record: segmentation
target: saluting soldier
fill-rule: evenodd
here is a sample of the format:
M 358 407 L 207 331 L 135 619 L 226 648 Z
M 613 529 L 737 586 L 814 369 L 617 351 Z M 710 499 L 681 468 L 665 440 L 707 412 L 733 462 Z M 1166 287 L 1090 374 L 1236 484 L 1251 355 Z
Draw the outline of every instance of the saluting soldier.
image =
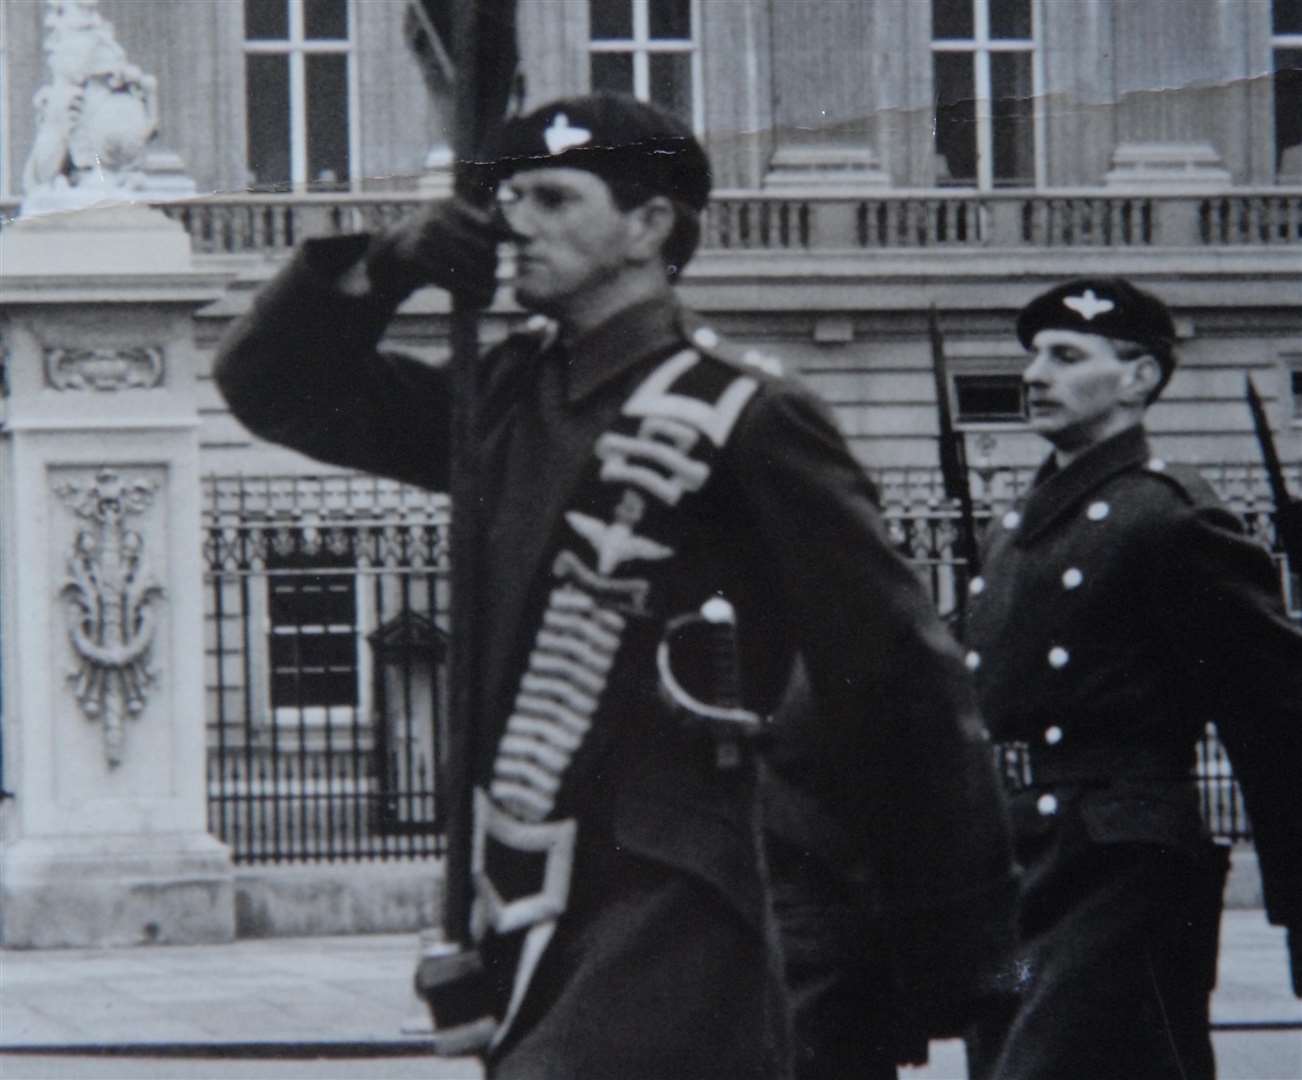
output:
M 969 1048 L 975 1076 L 1005 1079 L 1213 1078 L 1208 1012 L 1214 982 L 1226 854 L 1210 842 L 1201 818 L 1194 774 L 1196 746 L 1209 721 L 1217 724 L 1252 817 L 1269 921 L 1287 927 L 1295 991 L 1302 966 L 1302 636 L 1283 611 L 1278 577 L 1267 552 L 1249 537 L 1195 469 L 1167 462 L 1150 447 L 1142 421 L 1176 368 L 1174 321 L 1162 301 L 1121 278 L 1074 280 L 1037 296 L 1018 316 L 1017 336 L 1032 357 L 1023 374 L 1030 426 L 1053 446 L 1022 501 L 993 524 L 984 544 L 983 575 L 972 581 L 966 636 L 981 707 L 996 739 L 1027 745 L 1027 766 L 1012 806 L 1017 858 L 1024 868 L 1019 917 L 1024 985 L 1017 1014 L 981 1032 Z
M 216 378 L 234 413 L 255 432 L 323 460 L 442 490 L 448 487 L 450 392 L 447 370 L 382 350 L 381 338 L 401 301 L 430 282 L 484 302 L 493 293 L 496 244 L 506 238 L 516 249 L 515 299 L 535 318 L 483 357 L 476 450 L 487 526 L 478 548 L 486 594 L 478 606 L 476 813 L 478 859 L 476 922 L 495 1030 L 483 1052 L 491 1077 L 646 1080 L 786 1077 L 791 1069 L 790 1026 L 757 832 L 754 769 L 738 764 L 665 705 L 658 655 L 674 627 L 720 597 L 733 609 L 742 698 L 735 712 L 763 715 L 778 697 L 798 648 L 822 703 L 815 783 L 855 826 L 855 840 L 881 870 L 883 902 L 911 917 L 891 945 L 924 1004 L 927 979 L 945 974 L 929 926 L 996 943 L 1012 908 L 993 899 L 1013 879 L 1002 798 L 959 649 L 948 641 L 911 569 L 893 551 L 866 480 L 822 406 L 762 360 L 730 345 L 679 304 L 673 282 L 694 252 L 711 183 L 707 157 L 689 129 L 655 108 L 626 97 L 602 94 L 555 102 L 504 124 L 486 155 L 498 193 L 495 221 L 457 202 L 438 202 L 388 234 L 309 241 L 232 330 L 220 351 Z M 519 880 L 541 851 L 548 862 L 534 893 Z

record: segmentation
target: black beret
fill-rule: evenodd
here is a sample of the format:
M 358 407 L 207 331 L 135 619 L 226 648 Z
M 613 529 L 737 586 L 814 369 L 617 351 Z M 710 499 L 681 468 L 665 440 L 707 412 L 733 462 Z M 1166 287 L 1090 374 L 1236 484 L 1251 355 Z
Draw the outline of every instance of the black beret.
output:
M 647 190 L 648 194 L 673 197 L 700 212 L 706 205 L 711 187 L 710 165 L 704 150 L 688 127 L 667 112 L 627 95 L 604 92 L 554 101 L 530 113 L 504 121 L 486 142 L 482 157 L 494 183 L 523 170 L 546 167 L 570 167 L 590 171 L 608 182 L 632 183 Z
M 1080 278 L 1055 287 L 1035 298 L 1022 309 L 1017 319 L 1017 336 L 1023 347 L 1029 349 L 1036 334 L 1045 329 L 1068 330 L 1132 342 L 1155 349 L 1162 354 L 1169 354 L 1176 338 L 1174 323 L 1167 307 L 1159 298 L 1138 288 L 1122 277 Z

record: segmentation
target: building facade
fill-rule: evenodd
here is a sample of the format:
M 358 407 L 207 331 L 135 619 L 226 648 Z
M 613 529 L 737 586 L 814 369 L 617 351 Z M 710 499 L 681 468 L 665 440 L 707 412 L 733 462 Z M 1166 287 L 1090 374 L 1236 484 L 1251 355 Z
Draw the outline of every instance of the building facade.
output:
M 946 338 L 951 406 L 967 439 L 975 498 L 987 514 L 1018 490 L 1043 451 L 1025 424 L 1012 315 L 1048 283 L 1081 273 L 1123 273 L 1166 298 L 1176 311 L 1183 365 L 1149 419 L 1162 454 L 1199 465 L 1270 543 L 1270 495 L 1244 396 L 1245 375 L 1261 390 L 1293 491 L 1302 484 L 1302 0 L 519 0 L 524 105 L 597 87 L 632 91 L 680 113 L 706 141 L 717 171 L 703 249 L 682 283 L 685 296 L 727 335 L 777 356 L 832 404 L 858 456 L 878 480 L 900 543 L 930 575 L 941 603 L 954 600 L 952 520 L 936 467 L 936 396 L 927 326 L 933 304 Z M 242 858 L 295 858 L 292 800 L 325 791 L 344 808 L 324 831 L 341 855 L 365 832 L 399 845 L 434 821 L 432 718 L 420 703 L 439 700 L 446 591 L 445 502 L 355 477 L 321 475 L 321 466 L 253 439 L 226 412 L 207 371 L 215 341 L 302 236 L 373 226 L 404 212 L 446 181 L 446 103 L 432 99 L 406 43 L 407 0 L 98 0 L 129 58 L 158 80 L 161 115 L 154 163 L 177 161 L 202 195 L 164 206 L 188 231 L 199 264 L 230 279 L 224 295 L 193 318 L 204 509 L 205 667 L 215 829 L 243 838 Z M 15 212 L 36 126 L 31 101 L 49 77 L 43 49 L 47 0 L 0 2 L 0 207 Z M 393 343 L 438 364 L 448 355 L 446 299 L 432 292 L 415 295 L 392 328 Z M 505 334 L 520 314 L 504 296 L 482 321 L 486 340 Z M 360 766 L 334 774 L 341 753 Z

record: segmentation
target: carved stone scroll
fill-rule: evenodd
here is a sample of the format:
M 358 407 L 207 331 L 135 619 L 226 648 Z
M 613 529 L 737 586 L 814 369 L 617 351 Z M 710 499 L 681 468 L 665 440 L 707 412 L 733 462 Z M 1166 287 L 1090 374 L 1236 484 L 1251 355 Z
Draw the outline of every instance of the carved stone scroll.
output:
M 162 383 L 164 371 L 164 356 L 162 348 L 157 346 L 141 346 L 119 349 L 89 348 L 46 348 L 44 358 L 47 385 L 58 390 L 76 390 L 111 391 L 154 388 Z
M 77 666 L 68 676 L 85 717 L 102 725 L 106 761 L 111 768 L 122 762 L 125 745 L 125 719 L 143 711 L 148 691 L 158 676 L 150 667 L 150 655 L 157 624 L 157 602 L 165 592 L 146 570 L 144 536 L 129 526 L 129 519 L 150 507 L 159 485 L 155 480 L 125 475 L 104 467 L 89 481 L 71 480 L 54 486 L 54 491 L 87 526 L 78 531 L 60 594 L 65 599 L 70 639 Z

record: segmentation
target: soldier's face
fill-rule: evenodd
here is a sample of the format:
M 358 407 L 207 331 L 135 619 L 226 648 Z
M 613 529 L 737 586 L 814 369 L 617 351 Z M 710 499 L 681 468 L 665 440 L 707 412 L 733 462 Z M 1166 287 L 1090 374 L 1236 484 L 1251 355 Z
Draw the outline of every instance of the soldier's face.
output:
M 629 215 L 618 208 L 605 182 L 588 171 L 571 168 L 538 168 L 519 173 L 503 184 L 498 194 L 499 208 L 512 233 L 517 252 L 517 270 L 514 285 L 517 301 L 526 308 L 563 318 L 602 291 L 623 267 L 629 235 Z
M 1033 338 L 1031 360 L 1023 372 L 1030 426 L 1060 450 L 1080 449 L 1107 438 L 1131 422 L 1128 387 L 1133 362 L 1121 360 L 1111 339 L 1069 330 L 1045 329 Z

